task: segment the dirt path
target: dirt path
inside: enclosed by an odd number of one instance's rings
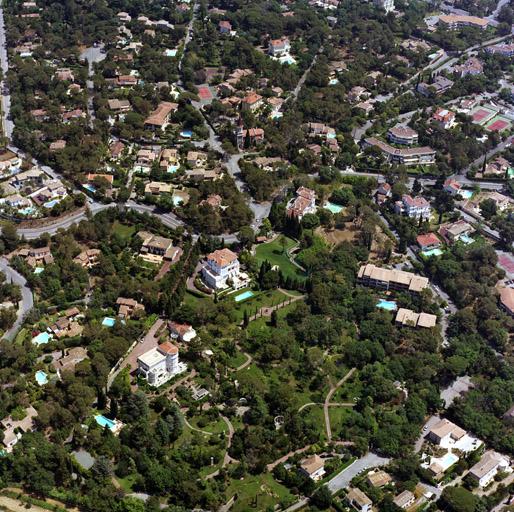
[[[249,366],[252,362],[253,361],[253,357],[249,354],[245,352],[243,352],[247,359],[244,363],[232,371],[236,372],[240,371],[244,369]]]
[[[308,445],[304,447],[290,452],[282,457],[271,463],[267,465],[267,470],[270,472],[277,466],[282,463],[289,459],[291,457],[295,455],[300,454],[306,451],[311,448],[312,445]]]
[[[343,378],[338,381],[336,385],[331,387],[326,397],[324,404],[324,415],[325,419],[327,439],[329,443],[332,441],[332,432],[330,422],[329,409],[332,397],[338,388],[351,377],[356,370],[356,368],[351,368],[348,372]]]

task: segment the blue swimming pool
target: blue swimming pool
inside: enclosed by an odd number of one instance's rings
[[[399,308],[398,307],[395,301],[389,301],[384,299],[380,299],[376,305],[377,308],[384,309],[388,311],[395,311]]]
[[[439,256],[443,254],[443,251],[439,248],[436,248],[428,250],[422,252],[423,255],[427,257],[435,256]]]
[[[102,427],[107,427],[111,430],[115,429],[116,424],[114,421],[109,419],[102,415],[96,415],[95,417],[95,421]]]
[[[185,130],[180,132],[180,136],[184,138],[191,138],[192,136],[192,131],[188,130]]]
[[[184,201],[183,198],[177,195],[173,195],[172,200],[174,206],[179,206]]]
[[[87,190],[93,193],[97,192],[96,191],[96,188],[91,184],[84,184],[83,187]]]
[[[105,317],[102,322],[102,325],[106,327],[112,327],[114,326],[116,321],[114,318],[110,317]]]
[[[41,386],[44,385],[48,383],[48,377],[47,375],[44,371],[40,370],[35,373],[35,377],[36,381],[40,387]]]
[[[178,170],[180,166],[178,165],[169,165],[167,169],[167,172],[172,174],[176,172]]]
[[[459,237],[459,240],[466,244],[470,244],[474,242],[475,240],[471,237],[468,235],[464,234]]]
[[[254,296],[254,294],[253,292],[248,290],[236,296],[234,299],[236,302],[240,302],[250,298],[250,297]]]
[[[465,199],[470,199],[473,195],[473,191],[467,190],[462,190],[458,193]]]
[[[52,200],[43,204],[44,207],[50,209],[54,206],[59,203],[59,200]]]
[[[32,343],[39,345],[45,344],[49,342],[52,338],[52,335],[45,331],[40,333],[32,339]]]
[[[33,273],[37,275],[43,272],[44,271],[44,267],[36,267],[33,272]]]
[[[339,81],[337,78],[334,78],[329,80],[329,85],[335,85],[340,82]]]
[[[339,213],[345,208],[335,203],[329,202],[331,201],[326,201],[324,205],[324,208],[329,210],[330,211],[335,214]]]
[[[18,213],[25,216],[33,214],[36,210],[35,208],[30,206],[31,207],[26,207],[22,209],[18,210]]]
[[[176,49],[166,49],[165,52],[165,56],[170,57],[175,57],[177,54],[178,50]]]

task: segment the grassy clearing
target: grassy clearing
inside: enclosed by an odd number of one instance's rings
[[[250,335],[251,335],[266,327],[271,325],[270,322],[271,322],[270,318],[262,317],[263,318],[258,318],[250,323],[248,330]],[[280,320],[284,320],[288,313],[294,310],[301,301],[298,301],[285,306],[277,311],[277,318]]]
[[[256,258],[259,263],[267,260],[273,265],[278,265],[285,277],[293,277],[303,279],[305,278],[304,273],[289,261],[286,252],[290,249],[295,246],[296,243],[293,239],[285,237],[286,243],[284,247],[280,244],[280,237],[271,242],[259,245],[256,249]]]
[[[257,294],[252,298],[240,303],[235,303],[236,305],[234,310],[235,316],[237,321],[243,321],[245,309],[250,317],[253,315],[262,307],[268,307],[276,305],[288,299],[287,296],[278,290],[270,290],[260,293],[254,292]],[[230,295],[226,300],[233,300]]]
[[[112,230],[113,228],[113,232],[117,234],[122,238],[126,240],[132,237],[135,232],[135,226],[129,226],[116,221],[113,225]]]
[[[137,478],[137,474],[132,474],[122,478],[116,478],[116,479],[120,485],[123,490],[128,493],[133,492],[133,486],[135,483]]]
[[[273,507],[277,504],[283,505],[292,503],[295,499],[289,490],[284,486],[275,481],[270,474],[255,476],[249,476],[241,480],[233,481],[226,492],[230,496],[237,494],[237,498],[231,510],[234,512],[241,512],[251,510],[265,510],[269,507]]]

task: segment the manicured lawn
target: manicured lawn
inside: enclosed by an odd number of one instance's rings
[[[236,355],[228,359],[228,364],[230,368],[237,368],[243,364],[247,359],[247,357],[242,353],[237,351]]]
[[[135,231],[135,226],[128,226],[124,224],[122,224],[117,221],[113,224],[112,230],[116,233],[122,238],[126,240],[126,239],[131,238]]]
[[[329,410],[330,421],[333,439],[338,441],[339,437],[339,434],[341,430],[344,418],[349,414],[351,408],[343,407],[330,407]]]
[[[307,407],[300,413],[305,420],[306,424],[311,424],[320,435],[320,440],[325,442],[326,438],[326,432],[324,416],[323,410],[323,406],[319,405],[313,405]]]
[[[262,317],[252,321],[248,329],[250,335],[256,332],[270,324],[271,320],[269,317]],[[287,315],[289,313],[294,310],[301,301],[297,301],[285,306],[277,311],[277,316],[279,320],[283,320]]]
[[[285,249],[281,246],[280,237],[271,242],[258,245],[256,249],[256,258],[259,263],[268,260],[272,266],[277,264],[285,277],[293,277],[301,279],[305,278],[304,273],[289,261],[286,252],[293,247],[297,243],[293,240],[286,237],[286,242]]]
[[[199,423],[200,418],[197,415],[196,417],[189,419],[190,424],[196,428],[202,430],[206,432],[210,432],[214,434],[219,434],[223,432],[228,431],[228,428],[225,422],[221,418],[217,421],[208,423],[204,426],[200,426]]]
[[[289,298],[278,290],[270,290],[263,292],[254,292],[255,296],[249,299],[239,303],[236,303],[234,311],[237,321],[242,321],[244,317],[244,311],[246,310],[249,316],[253,315],[262,307],[269,307],[285,301]],[[223,300],[234,300],[233,297],[237,296],[238,292],[228,296]]]
[[[270,474],[255,476],[249,476],[241,480],[233,481],[227,490],[227,494],[230,498],[237,493],[237,498],[231,510],[233,512],[241,512],[251,510],[257,510],[261,511],[280,503],[292,503],[295,499],[289,490],[284,486],[275,481]]]
[[[210,302],[213,300],[209,297],[198,297],[194,295],[188,291],[185,292],[183,303],[192,307],[195,308],[199,305],[203,303]]]

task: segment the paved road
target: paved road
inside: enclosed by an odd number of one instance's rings
[[[0,65],[4,79],[0,85],[1,89],[2,113],[2,126],[6,137],[11,139],[14,125],[10,117],[11,99],[5,78],[8,71],[8,61],[6,40],[5,31],[4,13],[0,2]]]
[[[467,392],[470,388],[474,387],[470,376],[466,375],[457,378],[453,383],[443,390],[441,390],[440,395],[445,404],[445,409],[449,408],[456,398]]]
[[[382,457],[370,452],[343,470],[326,484],[333,495],[340,490],[348,487],[352,479],[360,473],[360,472],[370,468],[380,467],[386,465],[390,462],[390,459]]]
[[[87,48],[80,54],[80,59],[88,62],[88,73],[87,88],[88,98],[87,105],[89,120],[89,124],[91,128],[95,119],[94,102],[93,103],[94,84],[93,80],[94,74],[94,64],[103,61],[106,57],[106,53],[104,53],[104,44]]]
[[[4,258],[0,258],[0,270],[5,273],[7,281],[18,285],[21,289],[22,299],[19,305],[16,321],[10,329],[4,334],[4,338],[12,341],[21,327],[27,315],[33,307],[33,295],[31,289],[28,287],[26,279],[9,265],[8,261]]]
[[[424,425],[421,433],[419,437],[415,443],[414,450],[415,453],[419,453],[421,449],[426,436],[430,430],[441,418],[437,415],[432,415]]]

